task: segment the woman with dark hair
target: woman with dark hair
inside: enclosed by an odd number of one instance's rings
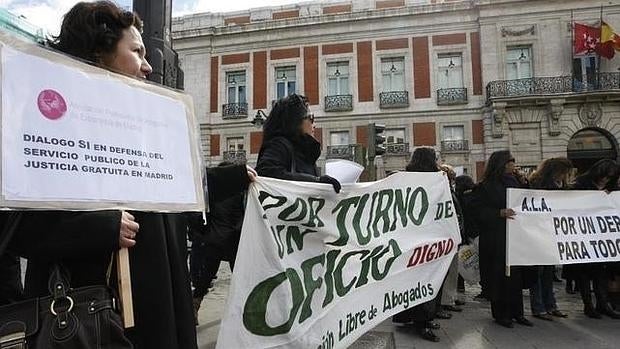
[[[533,316],[540,319],[549,321],[553,320],[552,316],[561,317],[568,317],[558,309],[553,288],[553,283],[555,266],[549,265],[535,267],[535,281],[530,290],[530,303]],[[530,176],[530,186],[532,189],[553,190],[567,189],[569,185],[569,177],[573,167],[571,162],[566,158],[552,158],[544,161],[539,165],[537,170]]]
[[[10,247],[28,259],[25,287],[25,296],[29,298],[48,295],[48,278],[51,265],[61,264],[70,276],[71,286],[75,288],[94,285],[108,285],[107,273],[112,254],[125,246],[129,251],[135,319],[135,327],[125,332],[136,348],[187,349],[197,348],[196,335],[192,313],[192,297],[187,265],[187,251],[186,244],[187,222],[182,214],[169,214],[116,211],[111,210],[94,212],[38,211],[24,211]],[[142,22],[136,14],[123,10],[110,1],[79,2],[64,17],[60,34],[52,44],[54,48],[106,69],[137,78],[144,78],[152,71],[145,57],[146,53],[141,36]],[[252,177],[244,165],[226,169],[208,170],[209,202],[220,200],[246,188]]]
[[[482,181],[479,185],[474,204],[477,212],[480,225],[480,255],[481,263],[488,263],[487,275],[483,275],[491,300],[492,316],[498,324],[509,328],[513,327],[513,319],[519,324],[527,326],[534,326],[531,322],[524,317],[522,289],[523,285],[521,269],[512,266],[510,276],[506,276],[505,264],[506,258],[506,219],[512,219],[515,215],[514,209],[506,208],[506,189],[523,187],[524,183],[519,181],[520,176],[516,176],[515,160],[509,151],[496,151],[490,157]]]
[[[294,94],[277,101],[273,107],[263,127],[263,142],[258,157],[256,169],[259,175],[286,180],[323,183],[332,185],[336,193],[340,193],[341,185],[336,179],[327,175],[320,175],[316,164],[321,152],[321,144],[313,137],[314,125],[314,116],[308,113],[307,98]]]
[[[440,291],[434,299],[405,310],[391,317],[393,322],[408,325],[412,325],[422,338],[434,342],[439,342],[440,338],[433,332],[433,329],[440,329],[440,324],[433,322],[441,297]],[[427,147],[419,147],[413,152],[411,160],[406,167],[406,171],[411,172],[439,172],[440,169],[437,163],[436,154],[434,149]]]
[[[570,274],[574,275],[578,284],[584,306],[584,312],[587,317],[600,319],[602,314],[606,315],[614,319],[620,319],[620,313],[616,312],[609,302],[608,289],[608,263],[588,263],[586,264],[577,264],[569,266]],[[617,163],[613,160],[608,159],[604,159],[595,163],[587,172],[576,178],[573,189],[578,190],[602,190],[608,192],[617,185],[617,178],[620,171]],[[594,306],[591,293],[591,281],[596,299],[596,307]]]

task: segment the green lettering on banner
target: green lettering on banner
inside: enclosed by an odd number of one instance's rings
[[[325,205],[325,200],[323,199],[310,197],[308,200],[310,210],[309,213],[308,222],[302,225],[309,227],[324,227],[324,222],[320,219],[318,214]],[[317,204],[316,206],[315,208],[315,204]]]
[[[359,206],[353,218],[353,226],[359,245],[363,246],[369,243],[372,237],[370,231],[366,229],[366,234],[363,233],[361,227],[361,221],[364,211],[363,209],[366,205],[370,196],[369,194],[364,194],[361,198],[358,206]]]
[[[380,191],[378,195],[378,203],[377,203],[375,216],[373,222],[373,227],[374,237],[379,238],[381,235],[381,233],[387,233],[391,227],[389,214],[391,210],[394,199],[394,191],[390,189],[386,189]],[[383,224],[382,231],[379,231],[378,226],[380,220],[383,220]]]
[[[371,261],[383,250],[383,246],[376,246],[369,255],[362,260],[362,266],[357,283],[356,283],[355,287],[358,288],[368,283],[368,276],[370,268]]]
[[[349,234],[347,230],[346,223],[347,214],[351,206],[355,206],[359,201],[360,197],[352,197],[340,201],[335,207],[332,211],[332,214],[338,212],[336,216],[336,224],[339,233],[339,237],[336,241],[327,243],[328,245],[339,246],[345,246],[349,239]]]
[[[428,196],[426,192],[422,187],[418,187],[413,192],[409,202],[408,208],[408,212],[409,218],[413,224],[417,226],[421,225],[426,214],[428,210],[429,205]],[[416,208],[416,201],[420,194],[421,206],[420,211],[417,217],[414,214],[414,208]]]
[[[287,268],[285,272],[280,273],[261,282],[255,287],[249,295],[244,306],[243,317],[243,323],[247,330],[254,334],[264,336],[272,336],[289,332],[290,329],[295,321],[296,316],[302,305],[304,297],[304,292],[302,283],[295,270],[291,268]],[[266,312],[269,299],[275,289],[287,279],[290,284],[293,304],[287,322],[278,326],[274,327],[269,326],[266,321]]]
[[[402,252],[398,244],[394,239],[390,239],[388,246],[376,257],[377,261],[379,259],[389,251],[391,246],[393,252],[393,256],[386,261],[384,270],[381,273],[379,270],[378,263],[373,263],[372,272],[373,278],[377,281],[384,279],[389,273],[391,266],[394,262],[402,253]]]
[[[301,198],[297,198],[292,205],[282,210],[278,216],[278,218],[284,221],[290,222],[294,222],[303,220],[307,213],[308,209],[305,201]],[[300,207],[301,209],[297,216],[291,217],[292,214],[296,212]]]
[[[346,295],[354,285],[357,279],[355,276],[347,286],[343,286],[342,270],[348,259],[353,256],[357,254],[361,254],[360,260],[362,259],[370,252],[367,250],[360,250],[356,251],[352,251],[344,254],[338,264],[334,272],[335,284],[336,293],[340,298]]]
[[[312,315],[312,311],[311,307],[312,299],[314,292],[322,286],[322,278],[313,279],[313,269],[316,264],[324,265],[325,259],[325,255],[323,254],[318,256],[314,257],[302,262],[301,267],[304,276],[303,280],[306,292],[306,297],[303,303],[299,321],[300,323],[304,321]]]
[[[394,219],[392,223],[391,231],[396,230],[396,226],[398,221],[398,216],[400,216],[402,226],[405,227],[407,226],[407,204],[409,201],[411,194],[411,189],[409,186],[406,190],[407,193],[405,198],[403,198],[403,190],[395,190],[394,215]]]
[[[334,286],[334,279],[333,275],[335,266],[335,261],[338,256],[341,252],[340,250],[332,250],[327,253],[326,261],[325,284],[327,289],[325,297],[322,306],[324,308],[329,304],[330,304],[334,297],[334,292],[333,294]]]

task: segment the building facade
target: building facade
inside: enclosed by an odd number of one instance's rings
[[[368,123],[386,124],[386,154],[378,160],[379,174],[404,168],[413,150],[421,145],[435,147],[444,162],[460,167],[464,173],[479,179],[489,155],[495,150],[511,149],[520,165],[531,168],[545,158],[568,155],[581,164],[589,163],[596,157],[618,157],[617,138],[620,134],[620,59],[607,60],[592,56],[573,58],[571,21],[598,25],[601,15],[601,1],[567,0],[357,0],[353,1],[317,1],[279,7],[252,9],[242,12],[197,14],[174,19],[172,36],[185,73],[185,88],[193,97],[200,125],[205,158],[210,165],[226,160],[239,160],[254,164],[262,141],[262,132],[250,123],[259,110],[268,113],[272,101],[294,92],[307,95],[317,126],[315,137],[323,143],[322,161],[331,158],[360,159],[368,141]],[[620,2],[606,1],[603,11],[605,22],[620,28]]]

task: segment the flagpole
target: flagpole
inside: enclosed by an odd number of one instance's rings
[[[601,87],[600,86],[600,76],[601,60],[601,56],[599,52],[595,52],[597,53],[597,79],[596,84],[597,82],[597,88]],[[600,12],[599,33],[599,45],[602,45],[602,41],[601,43],[602,37],[603,17],[603,6],[601,3]]]
[[[575,39],[574,34],[575,30],[574,23],[574,12],[572,8],[571,10],[571,20],[570,24],[571,36],[571,60],[570,64],[571,70],[571,85],[574,90],[575,87]]]

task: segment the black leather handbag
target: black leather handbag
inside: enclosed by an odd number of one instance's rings
[[[121,319],[111,289],[105,286],[93,286],[71,289],[66,275],[61,266],[57,265],[51,271],[48,285],[50,296],[26,300],[0,307],[0,349],[120,349],[133,348],[131,342],[125,337]]]

